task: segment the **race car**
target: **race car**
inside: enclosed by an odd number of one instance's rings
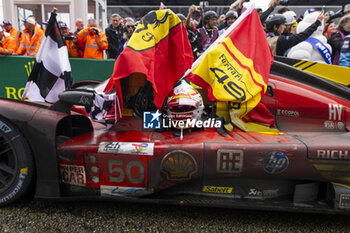
[[[35,198],[56,200],[87,199],[111,199],[121,201],[160,203],[184,205],[224,207],[289,211],[336,213],[349,214],[350,206],[350,139],[348,114],[350,105],[350,92],[348,87],[318,77],[282,63],[275,61],[271,69],[268,90],[262,101],[275,117],[276,127],[284,134],[276,135],[260,133],[249,133],[236,129],[223,135],[212,127],[195,130],[185,130],[181,138],[173,129],[145,129],[145,119],[133,116],[123,117],[112,129],[93,122],[85,115],[71,110],[73,106],[91,106],[93,93],[81,88],[69,90],[60,94],[60,100],[52,105],[48,104],[1,98],[0,103],[0,203],[4,206],[33,193]],[[214,103],[204,101],[204,110],[209,111]],[[156,119],[160,112],[149,112]]]

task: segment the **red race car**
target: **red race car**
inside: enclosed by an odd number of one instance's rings
[[[277,128],[286,133],[279,135],[249,133],[236,129],[224,136],[212,127],[184,132],[182,138],[170,129],[146,129],[142,118],[132,117],[124,117],[113,127],[109,129],[98,123],[92,123],[90,119],[83,114],[71,113],[72,105],[91,106],[93,93],[79,88],[64,92],[60,95],[60,101],[52,105],[35,103],[1,98],[0,103],[0,204],[4,205],[14,202],[33,191],[35,198],[48,199],[110,199],[143,202],[274,210],[337,213],[348,213],[350,209],[350,136],[348,129],[350,102],[350,92],[348,87],[317,77],[279,62],[275,62],[271,71],[268,90],[263,101],[275,118]],[[206,103],[206,111],[211,111],[210,103]],[[157,111],[151,118],[160,117]]]

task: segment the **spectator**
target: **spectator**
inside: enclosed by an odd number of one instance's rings
[[[292,34],[292,32],[291,32],[293,24],[295,23],[297,18],[296,19],[296,15],[294,11],[288,11],[284,13],[283,14],[283,15],[286,19],[286,24],[285,22],[286,26],[285,29],[283,33],[283,35],[288,36]],[[296,34],[295,32],[294,34]]]
[[[28,56],[35,56],[37,53],[39,49],[41,43],[42,37],[43,39],[44,34],[43,30],[36,26],[36,22],[35,21],[32,17],[28,17],[27,19],[23,20],[25,28],[22,34],[21,33],[20,45],[16,52],[18,55],[22,55],[26,54]]]
[[[225,14],[221,14],[218,19],[217,21],[217,25],[220,25],[221,23],[225,23]]]
[[[83,20],[81,18],[77,18],[75,22],[76,28],[77,28],[75,32],[74,33],[77,38],[78,36],[78,32],[82,30],[84,27]]]
[[[76,46],[77,39],[74,34],[74,33],[69,32],[69,29],[66,23],[62,22],[58,24],[60,25],[59,26],[61,33],[63,36],[65,40],[69,56],[70,57],[80,57],[77,45]],[[80,54],[83,55],[83,51],[82,50]]]
[[[109,46],[108,44],[107,54],[108,58],[111,58],[116,59],[121,38],[123,34],[123,28],[121,24],[121,18],[119,14],[112,14],[110,18],[110,22],[111,24],[109,26],[105,31],[107,36],[108,42]]]
[[[291,28],[290,33],[293,34],[297,34],[297,30],[298,22],[297,21],[295,22],[291,25]]]
[[[283,14],[289,11],[290,11],[290,9],[286,7],[284,7],[280,8],[277,12],[279,14]]]
[[[121,39],[119,46],[117,57],[119,56],[119,55],[127,45],[128,42],[132,35],[135,30],[135,26],[134,21],[127,20],[125,24],[125,30]]]
[[[198,58],[196,56],[197,51],[196,42],[198,36],[196,32],[198,23],[193,19],[192,20],[192,15],[195,10],[196,12],[196,6],[192,4],[189,8],[188,14],[186,19],[185,24],[187,30],[188,36],[189,41],[191,45],[194,58],[194,59]]]
[[[344,39],[340,54],[339,63],[340,66],[349,67],[350,69],[350,35],[347,35]]]
[[[261,16],[263,12],[262,8],[256,8],[256,9],[258,13],[259,17]]]
[[[218,29],[216,28],[217,22],[217,17],[218,19],[217,13],[211,10],[204,13],[204,26],[201,28],[197,29],[196,33],[198,35],[194,46],[197,48],[196,57],[199,57],[214,41],[218,38],[219,32],[218,34]]]
[[[1,26],[0,29],[0,54],[3,55],[9,55],[13,54],[16,50],[16,41],[9,33],[5,32],[3,28]]]
[[[16,47],[15,52],[18,48],[20,43],[21,32],[17,31],[14,27],[13,29],[11,22],[8,20],[4,20],[3,23],[3,27],[7,33],[9,33],[16,41]]]
[[[280,0],[271,0],[269,4],[269,8],[263,12],[260,16],[260,19],[262,23],[263,25],[269,15],[273,12],[276,7],[280,4]]]
[[[328,24],[325,28],[324,35],[327,39],[328,40],[329,40],[332,34],[337,32],[337,28],[336,24],[332,21],[328,21],[328,23],[326,24]]]
[[[228,11],[225,16],[225,22],[222,27],[222,31],[221,29],[219,33],[220,34],[221,34],[236,21],[237,17],[237,16],[236,12],[232,11]],[[220,29],[220,27],[218,28]]]
[[[331,17],[334,16],[335,12],[334,14],[334,11],[327,11],[325,14],[325,18],[324,22],[327,24],[330,19],[331,21]]]
[[[260,19],[262,23],[263,25],[266,19],[274,10],[280,3],[280,0],[271,0],[269,4],[269,8],[265,11],[260,14]],[[243,10],[243,4],[247,1],[245,0],[239,0],[239,3],[237,9],[237,13],[239,17],[242,14]],[[231,6],[230,9],[231,11]]]
[[[339,64],[339,60],[340,52],[343,42],[344,38],[349,34],[350,30],[350,15],[345,15],[347,16],[344,16],[340,19],[338,27],[336,32],[332,34],[331,35],[330,39],[328,41],[332,48],[332,52],[333,64],[337,65]]]
[[[348,4],[344,6],[344,12],[343,10],[344,14],[345,15],[349,15],[350,13],[350,4]]]
[[[39,32],[40,29],[44,34],[44,30],[42,29],[40,24],[38,24],[36,19],[34,15],[31,15],[27,17],[30,18],[34,19],[35,23],[35,26]],[[41,44],[41,41],[40,42]]]
[[[108,44],[106,36],[102,31],[101,28],[97,27],[96,20],[94,19],[89,19],[88,22],[88,27],[78,32],[78,39],[80,39],[85,45],[84,56],[82,57],[86,58],[97,59],[103,59],[103,51],[107,49],[108,48]]]
[[[279,14],[272,15],[266,20],[267,40],[271,48],[274,55],[284,56],[288,49],[305,40],[320,26],[323,19],[324,14],[320,13],[315,23],[310,26],[304,31],[298,34],[289,36],[285,36],[281,35],[285,29],[285,25],[286,19],[283,15]]]
[[[185,25],[186,19],[186,18],[183,14],[179,13],[175,14],[179,17],[183,24],[184,23]]]

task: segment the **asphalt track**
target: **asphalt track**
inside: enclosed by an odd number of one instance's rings
[[[63,202],[42,201],[34,200],[11,205],[0,209],[0,232],[294,232],[349,232],[350,226],[349,216],[335,215],[309,214],[279,212],[253,211],[229,209],[176,206],[109,202],[93,202],[89,201]]]

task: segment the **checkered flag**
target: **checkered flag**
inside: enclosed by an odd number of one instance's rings
[[[122,117],[121,102],[117,93],[116,88],[107,93],[102,92],[105,88],[108,81],[107,79],[106,81],[100,84],[93,89],[94,93],[93,107],[87,107],[86,110],[91,118],[95,121],[104,124],[109,128],[111,127]]]
[[[71,68],[69,61],[67,48],[64,40],[59,30],[56,18],[56,14],[52,12],[46,29],[45,34],[37,55],[35,64],[26,84],[22,99],[27,99],[31,101],[43,101],[51,103],[58,101],[58,94],[67,89],[70,89],[72,83]]]

